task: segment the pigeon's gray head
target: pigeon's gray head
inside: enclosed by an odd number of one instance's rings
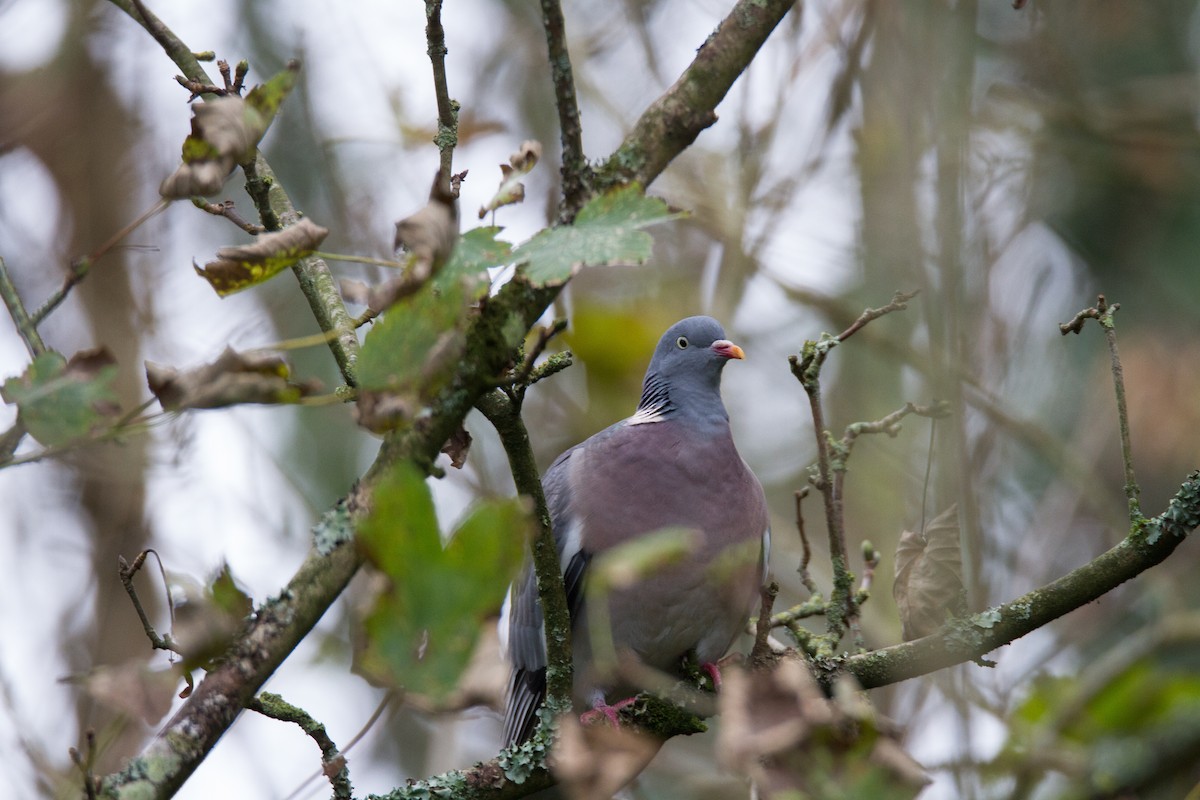
[[[722,419],[726,418],[719,392],[721,371],[731,358],[744,359],[743,350],[728,340],[722,327],[716,320],[706,316],[696,316],[684,319],[670,327],[659,341],[645,376],[642,399],[637,410],[662,418],[677,413],[688,415],[717,415]]]

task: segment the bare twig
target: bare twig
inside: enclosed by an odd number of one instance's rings
[[[802,510],[802,500],[809,495],[809,487],[805,486],[795,492],[795,503],[796,525],[802,547],[802,556],[798,571],[802,583],[813,595],[817,594],[817,587],[808,570],[812,555],[811,547],[807,538]]]
[[[779,590],[778,584],[773,581],[766,586],[762,587],[760,594],[760,609],[756,625],[755,640],[749,659],[752,666],[764,663],[771,653],[771,648],[768,640],[772,626],[772,609]]]
[[[146,549],[139,553],[131,564],[125,560],[123,556],[118,556],[119,574],[122,584],[127,592],[143,626],[145,632],[153,648],[175,653],[181,652],[170,634],[160,636],[149,619],[133,585],[133,578],[144,564],[148,555],[153,554],[158,563],[161,577],[166,591],[167,603],[173,627],[174,617],[174,608],[161,559],[153,549]]]
[[[524,393],[524,389],[541,379],[548,376],[548,374],[539,375],[536,379],[531,380],[537,360],[545,350],[551,340],[565,330],[568,324],[566,319],[557,319],[550,326],[546,326],[539,329],[537,339],[527,351],[520,367],[512,373],[510,383],[513,391],[521,396],[517,399],[518,409]],[[569,365],[568,361],[554,370],[559,371]]]
[[[245,232],[253,235],[257,235],[265,231],[265,226],[249,222],[236,211],[234,200],[226,200],[220,203],[211,203],[200,197],[193,197],[191,200],[194,206],[212,215],[223,217]]]
[[[93,774],[96,755],[96,738],[94,730],[90,728],[85,731],[85,754],[81,754],[76,748],[72,747],[68,750],[69,756],[80,772],[83,780],[84,794],[87,800],[97,800],[101,787],[101,779]]]
[[[572,219],[588,198],[592,176],[582,145],[582,129],[562,10],[559,0],[541,0],[543,24],[548,47],[549,62],[559,120],[562,149],[562,173],[563,219]]]
[[[247,708],[268,717],[282,721],[296,723],[321,749],[323,770],[332,787],[334,800],[351,800],[352,792],[346,757],[339,750],[329,736],[325,726],[316,720],[304,710],[285,701],[277,694],[262,692],[247,703]]]
[[[919,405],[909,402],[902,408],[895,411],[876,421],[853,423],[847,427],[840,444],[842,452],[847,458],[857,438],[864,434],[885,434],[892,438],[898,435],[902,427],[900,423],[906,416],[913,415],[934,419],[944,418],[950,414],[949,404],[944,401],[933,400],[929,405]]]
[[[838,341],[844,341],[870,322],[880,317],[897,310],[906,310],[908,307],[907,302],[919,294],[919,289],[911,292],[896,291],[888,304],[882,307],[865,309],[855,321],[837,337]]]
[[[1137,483],[1133,465],[1131,438],[1122,366],[1118,352],[1115,325],[1115,313],[1121,308],[1119,303],[1109,304],[1102,293],[1097,299],[1096,306],[1079,311],[1070,322],[1058,325],[1063,336],[1070,332],[1079,334],[1087,319],[1096,319],[1103,329],[1110,354],[1110,363],[1116,400],[1125,482],[1125,491],[1131,521],[1136,522],[1144,517],[1140,509],[1140,489]]]
[[[445,64],[447,52],[444,30],[441,19],[442,0],[425,0],[427,20],[426,30],[427,54],[431,60],[438,111],[438,131],[434,141],[439,149],[441,160],[439,179],[442,185],[439,191],[448,196],[458,197],[458,188],[451,183],[454,150],[458,140],[458,103],[449,96]]]
[[[190,94],[188,100],[189,103],[202,95],[211,94],[220,97],[229,95],[229,90],[215,85],[192,80],[180,75],[176,75],[174,80],[184,88],[188,90]]]
[[[29,316],[8,272],[4,259],[0,256],[0,294],[16,327],[19,334],[31,357],[35,358],[46,352],[47,348],[39,333],[35,322]]]
[[[103,243],[89,254],[72,262],[61,287],[34,312],[32,319],[34,325],[40,325],[43,320],[63,302],[73,288],[88,275],[92,266],[117,245],[120,241],[155,215],[166,209],[169,203],[164,199],[158,201],[135,219],[112,235]]]

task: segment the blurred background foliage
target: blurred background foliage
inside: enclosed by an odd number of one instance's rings
[[[719,109],[720,118],[650,189],[692,216],[657,230],[652,263],[583,273],[555,304],[578,365],[531,391],[526,414],[541,462],[632,410],[654,340],[671,321],[696,312],[720,317],[749,357],[726,372],[725,395],[742,452],[769,490],[782,604],[802,601],[792,500],[813,458],[811,422],[785,358],[824,330],[836,332],[899,289],[921,289],[909,311],[880,319],[835,352],[825,378],[831,427],[879,417],[911,400],[948,399],[957,413],[935,429],[911,417],[900,437],[862,441],[854,453],[847,494],[849,532],[891,554],[900,532],[959,502],[971,606],[980,609],[1050,580],[1116,543],[1127,527],[1112,389],[1099,329],[1065,340],[1055,327],[1103,293],[1123,306],[1117,318],[1144,509],[1158,513],[1200,453],[1200,273],[1192,262],[1200,247],[1199,31],[1195,0],[1031,0],[1022,7],[965,0],[815,0],[793,10]],[[257,600],[280,588],[302,557],[316,513],[345,492],[377,447],[342,407],[217,411],[170,419],[147,436],[0,473],[0,609],[0,740],[13,796],[74,796],[67,752],[89,727],[101,733],[103,770],[135,751],[154,726],[123,719],[59,677],[146,656],[146,641],[116,578],[115,559],[153,545],[178,579],[209,580],[224,563]],[[906,744],[937,779],[922,797],[1196,797],[1200,771],[1196,542],[1161,567],[997,654],[996,669],[966,666],[871,693],[876,706],[906,728]],[[190,116],[172,64],[131,20],[101,0],[0,0],[0,251],[30,307],[58,288],[69,264],[155,202],[158,183],[175,165]],[[325,250],[388,257],[393,221],[421,206],[436,163],[434,106],[419,3],[222,0],[150,4],[191,47],[250,62],[259,81],[299,56],[302,80],[264,142],[265,153],[299,207],[331,231]],[[183,202],[149,222],[104,260],[42,329],[50,345],[66,353],[103,343],[121,364],[115,387],[127,408],[147,398],[142,360],[191,367],[231,345],[248,348],[316,330],[290,277],[220,302],[189,266],[245,235]],[[463,218],[469,222],[494,189],[499,165],[527,137],[544,142],[547,156],[527,181],[527,201],[494,217],[519,242],[553,219],[558,137],[537,4],[478,0],[446,4],[450,92],[462,105]],[[668,87],[729,6],[716,0],[623,0],[619,3],[564,3],[590,157],[608,155],[643,108]],[[363,792],[493,755],[499,737],[496,714],[478,708],[448,715],[394,703],[351,754],[351,776]],[[353,736],[383,695],[348,672],[351,598],[328,617],[269,685],[325,722],[339,745]],[[245,715],[180,795],[206,797],[237,775],[240,796],[286,797],[318,761],[297,730]],[[639,798],[739,796],[742,784],[713,767],[711,736],[670,742],[633,792]],[[476,442],[465,469],[432,486],[445,525],[452,528],[472,499],[512,493],[502,449],[480,417],[469,418]],[[869,647],[900,640],[886,557],[863,623]],[[0,322],[0,377],[23,372],[26,356],[9,322]],[[815,577],[824,586],[822,513],[811,500],[805,514]],[[296,372],[335,382],[327,351],[296,353]],[[497,692],[502,670],[485,654],[480,692]],[[235,178],[226,189],[240,210],[252,208]],[[369,280],[373,269],[343,263],[338,274]],[[328,789],[314,781],[296,796],[322,797]]]

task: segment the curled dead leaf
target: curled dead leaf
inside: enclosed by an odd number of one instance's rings
[[[468,452],[473,440],[470,434],[461,424],[443,446],[441,452],[448,455],[454,468],[461,469],[465,464]]]
[[[183,145],[183,163],[160,185],[160,194],[167,199],[185,198],[194,195],[210,195],[219,191],[225,180],[237,165],[253,156],[258,141],[265,129],[259,114],[248,108],[241,97],[227,96],[194,105],[190,133]]]
[[[478,216],[482,220],[487,213],[501,207],[523,201],[525,194],[525,186],[520,180],[530,172],[540,159],[542,152],[542,145],[535,140],[525,140],[517,151],[510,155],[509,164],[501,164],[502,179],[497,191],[488,203],[479,209]]]
[[[957,522],[957,507],[955,503],[930,522],[923,533],[908,531],[902,533],[897,549],[893,593],[901,620],[903,638],[907,641],[931,634],[943,625],[949,617],[960,616],[966,611],[959,526]]]
[[[258,236],[252,244],[222,247],[217,252],[218,259],[206,264],[204,268],[196,267],[196,272],[210,283],[221,297],[264,282],[299,260],[308,256],[317,249],[330,232],[326,229],[306,218],[283,230]]]
[[[394,244],[396,250],[404,249],[413,257],[411,272],[399,280],[415,280],[418,287],[436,274],[451,256],[459,235],[459,220],[457,196],[443,185],[442,176],[440,170],[434,178],[427,204],[417,212],[397,222]]]
[[[175,411],[188,408],[208,409],[248,403],[259,404],[293,403],[319,390],[319,385],[313,381],[294,383],[290,381],[290,369],[283,357],[269,353],[241,353],[228,347],[216,361],[188,371],[181,371],[147,361],[145,365],[148,384],[164,409]]]

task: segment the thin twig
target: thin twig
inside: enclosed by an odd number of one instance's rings
[[[31,357],[36,358],[46,352],[47,348],[45,344],[37,330],[36,323],[29,316],[8,272],[4,259],[0,256],[0,294],[17,329]]]
[[[341,755],[347,756],[355,746],[374,726],[398,694],[396,690],[388,690],[365,723],[340,751]],[[313,773],[288,794],[283,800],[295,800],[307,786],[324,775],[324,771],[318,771]]]
[[[760,594],[760,608],[755,633],[755,641],[749,657],[751,665],[763,664],[771,653],[771,647],[769,643],[769,637],[772,626],[772,609],[779,590],[778,583],[772,581],[766,586],[762,587]]]
[[[869,308],[863,311],[855,321],[837,337],[838,341],[844,341],[870,322],[880,317],[897,310],[906,310],[908,301],[919,295],[919,289],[911,292],[896,291],[891,301],[885,306],[873,309]]]
[[[118,556],[119,574],[121,582],[127,592],[143,626],[146,635],[154,649],[159,649],[174,653],[182,654],[177,644],[169,634],[161,636],[156,631],[147,614],[133,585],[133,578],[141,568],[149,554],[153,554],[158,562],[160,572],[166,591],[167,603],[173,627],[174,621],[173,604],[171,599],[164,568],[157,552],[152,549],[147,549],[140,552],[131,564],[125,560],[123,556]]]
[[[558,115],[562,148],[562,215],[565,220],[572,219],[586,201],[590,190],[592,174],[583,150],[581,122],[562,9],[559,0],[541,0],[543,26],[547,42],[550,67]]]
[[[812,555],[811,547],[807,538],[802,510],[802,500],[809,495],[809,487],[805,486],[795,492],[795,503],[796,525],[802,547],[802,556],[798,571],[802,583],[813,595],[817,594],[817,587],[808,570]]]
[[[32,320],[35,325],[40,325],[43,320],[64,301],[72,289],[88,275],[92,266],[117,245],[124,238],[151,218],[167,208],[169,201],[160,199],[136,218],[111,236],[91,253],[72,262],[61,287],[34,312]]]
[[[83,780],[85,796],[88,800],[94,800],[98,797],[101,786],[100,778],[94,775],[94,767],[96,756],[96,737],[94,729],[88,728],[85,732],[85,748],[86,754],[82,754],[74,747],[69,747],[68,754],[72,761],[80,771]]]
[[[528,350],[520,367],[512,374],[510,382],[515,390],[523,394],[524,389],[537,380],[530,380],[537,360],[545,350],[551,340],[565,330],[568,324],[566,319],[557,319],[550,325],[539,328],[537,339]],[[562,365],[559,369],[565,368],[570,363]],[[538,379],[545,377],[545,375],[540,375]]]
[[[338,749],[330,737],[324,725],[316,720],[306,711],[285,701],[277,694],[263,692],[249,700],[245,707],[263,715],[280,721],[294,723],[318,745],[322,755],[323,772],[328,778],[332,787],[334,800],[351,800],[352,792],[346,757]]]
[[[1122,366],[1118,351],[1115,327],[1115,313],[1121,308],[1119,303],[1109,304],[1102,293],[1097,299],[1096,306],[1080,310],[1070,322],[1058,325],[1062,334],[1073,333],[1079,334],[1087,319],[1096,319],[1103,329],[1110,354],[1110,363],[1116,400],[1125,482],[1125,491],[1131,521],[1136,522],[1144,518],[1140,508],[1140,489],[1137,483],[1133,463],[1131,436]]]
[[[851,423],[846,429],[840,444],[844,456],[848,457],[853,445],[859,436],[866,434],[885,434],[892,438],[898,435],[902,427],[900,423],[906,416],[913,415],[934,419],[944,418],[950,414],[949,404],[944,401],[933,400],[929,405],[922,406],[910,402],[901,408],[876,421]]]
[[[233,200],[226,200],[220,203],[212,203],[207,201],[202,197],[193,197],[191,200],[194,206],[212,215],[223,217],[245,232],[253,235],[257,235],[266,231],[264,226],[247,221],[235,210],[235,204]]]
[[[445,64],[447,52],[444,30],[441,19],[442,0],[425,0],[427,21],[426,28],[427,50],[432,66],[438,113],[438,131],[434,141],[440,151],[440,165],[439,180],[442,185],[439,191],[448,196],[458,197],[457,187],[451,185],[454,150],[458,141],[458,105],[449,95]]]

